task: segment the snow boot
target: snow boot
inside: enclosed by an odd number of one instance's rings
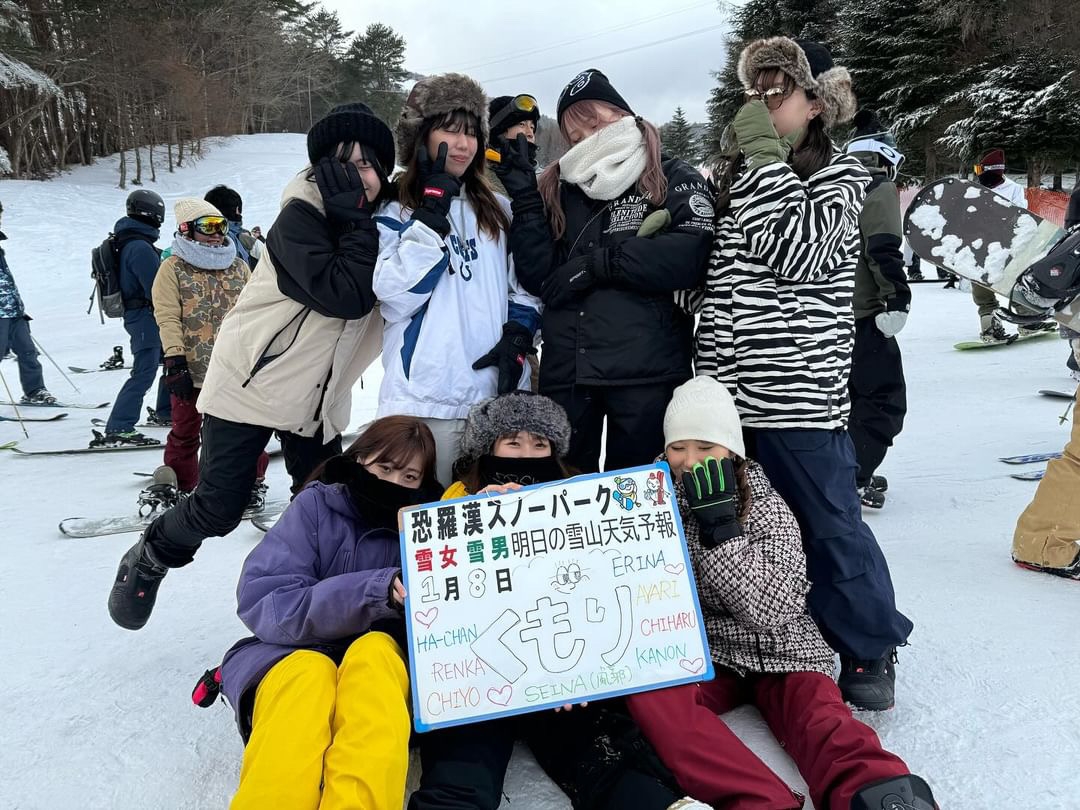
[[[162,443],[157,439],[148,437],[137,431],[133,430],[120,433],[109,433],[103,434],[97,430],[92,430],[94,437],[89,444],[89,448],[106,448],[126,446],[142,446],[159,445]]]
[[[882,658],[875,660],[862,660],[841,656],[841,672],[837,682],[844,700],[856,709],[875,711],[883,711],[893,707],[895,696],[895,664],[897,660],[895,648],[891,648]]]
[[[100,368],[106,370],[124,368],[124,360],[122,346],[114,346],[112,356],[100,364]]]
[[[861,505],[868,508],[877,509],[883,508],[886,498],[885,494],[881,491],[875,489],[870,485],[858,487],[858,492]]]
[[[885,476],[879,475],[872,475],[869,485],[871,489],[884,494],[888,489],[888,482]]]
[[[1000,321],[993,315],[981,316],[981,325],[980,340],[984,343],[990,344],[1009,343],[1017,339],[1016,336],[1009,335],[1004,329]]]
[[[116,578],[108,599],[109,614],[115,623],[124,629],[133,630],[141,629],[147,622],[152,612],[160,584],[169,569],[155,559],[151,550],[145,543],[145,534],[124,554],[120,562]]]
[[[57,402],[56,398],[44,388],[28,393],[21,396],[20,404],[29,405],[55,405]]]
[[[161,427],[171,427],[172,423],[171,419],[159,417],[155,409],[148,407],[146,407],[147,415],[146,424]]]
[[[913,774],[908,774],[875,782],[863,787],[852,797],[851,810],[937,810],[937,806],[929,785],[920,777]]]

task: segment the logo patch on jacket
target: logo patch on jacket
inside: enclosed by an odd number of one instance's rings
[[[645,216],[650,206],[642,197],[636,195],[622,200],[612,209],[607,227],[604,233],[611,234],[629,231],[636,233],[642,224]]]

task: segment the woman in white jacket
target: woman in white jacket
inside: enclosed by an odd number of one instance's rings
[[[381,325],[371,281],[381,246],[397,239],[396,231],[379,228],[374,220],[393,191],[386,176],[393,166],[394,145],[391,130],[364,104],[356,103],[338,106],[313,126],[307,137],[309,167],[290,180],[282,196],[281,210],[269,234],[266,249],[238,300],[219,328],[198,404],[203,417],[200,481],[191,495],[156,519],[121,560],[109,600],[110,615],[120,627],[140,629],[150,616],[160,583],[168,569],[189,564],[205,537],[227,535],[238,525],[251,498],[257,460],[275,431],[282,443],[286,465],[296,491],[323,460],[341,453],[340,435],[350,419],[352,385],[379,353]]]
[[[529,386],[525,355],[536,352],[532,345],[539,322],[539,301],[520,288],[506,242],[510,219],[508,200],[495,194],[485,175],[485,150],[488,134],[487,99],[480,85],[462,74],[445,74],[421,80],[412,90],[397,124],[398,162],[406,168],[397,181],[400,202],[391,202],[376,219],[381,227],[395,230],[398,239],[380,253],[373,280],[384,320],[383,359],[385,374],[379,394],[378,416],[398,414],[420,417],[431,429],[436,441],[438,479],[445,484],[453,480],[450,467],[459,453],[460,437],[469,407],[483,399]]]

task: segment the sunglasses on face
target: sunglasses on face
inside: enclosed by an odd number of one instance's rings
[[[205,216],[194,220],[191,224],[194,230],[199,233],[207,236],[218,235],[226,235],[228,231],[228,221],[225,217],[209,216]]]
[[[749,100],[757,99],[762,101],[770,111],[778,110],[790,93],[782,87],[773,87],[763,91],[755,89],[747,89],[743,91]]]
[[[509,105],[501,110],[490,120],[489,125],[491,129],[498,129],[499,124],[508,118],[512,113],[517,112],[531,113],[538,108],[537,100],[531,95],[524,94],[513,97]]]

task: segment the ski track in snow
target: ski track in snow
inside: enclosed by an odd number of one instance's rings
[[[896,709],[867,717],[887,745],[932,784],[942,808],[1076,808],[1080,736],[1068,674],[1080,670],[1077,630],[1080,584],[1024,571],[1010,563],[1009,546],[1015,519],[1034,493],[1035,485],[1010,479],[998,456],[1062,448],[1069,432],[1056,421],[1063,404],[1037,395],[1037,389],[1067,387],[1065,343],[1046,339],[989,352],[956,352],[951,344],[977,335],[977,315],[968,295],[918,284],[907,328],[901,335],[911,409],[903,432],[881,471],[891,479],[886,508],[866,516],[889,560],[900,607],[916,622],[910,645],[900,651]],[[7,532],[0,579],[0,677],[9,695],[0,734],[1,807],[21,810],[121,808],[152,797],[153,807],[199,810],[225,807],[237,784],[242,747],[228,707],[199,708],[189,701],[196,678],[246,632],[235,615],[235,584],[243,559],[262,534],[246,522],[229,537],[207,540],[194,565],[169,573],[148,628],[133,634],[111,624],[104,605],[118,560],[136,535],[73,540],[60,537],[56,523],[68,516],[125,514],[136,507],[131,471],[153,469],[160,456],[148,450],[144,455],[20,458],[0,453]],[[59,363],[94,367],[127,339],[119,321],[84,315],[90,290],[88,255],[122,213],[126,191],[116,188],[115,158],[47,182],[3,182],[5,248],[33,322],[34,335]],[[204,160],[146,185],[165,196],[169,214],[163,233],[173,232],[172,204],[179,196],[200,195],[218,181],[239,188],[245,199],[245,223],[269,229],[281,191],[305,155],[303,135],[263,135],[212,142]],[[570,805],[520,748],[508,773],[506,806],[531,810],[566,810]],[[735,730],[797,789],[804,784],[754,709],[746,707],[727,716]],[[80,446],[89,439],[91,411],[55,423],[31,426],[26,449]],[[123,375],[73,376],[83,392],[77,396],[43,357],[47,384],[56,395],[83,401],[114,399]],[[354,426],[373,417],[380,373],[374,368],[355,389]],[[280,458],[270,466],[271,498],[284,496],[288,484]],[[0,442],[22,437],[17,423],[0,423]],[[13,361],[1,366],[10,385],[18,381]]]

